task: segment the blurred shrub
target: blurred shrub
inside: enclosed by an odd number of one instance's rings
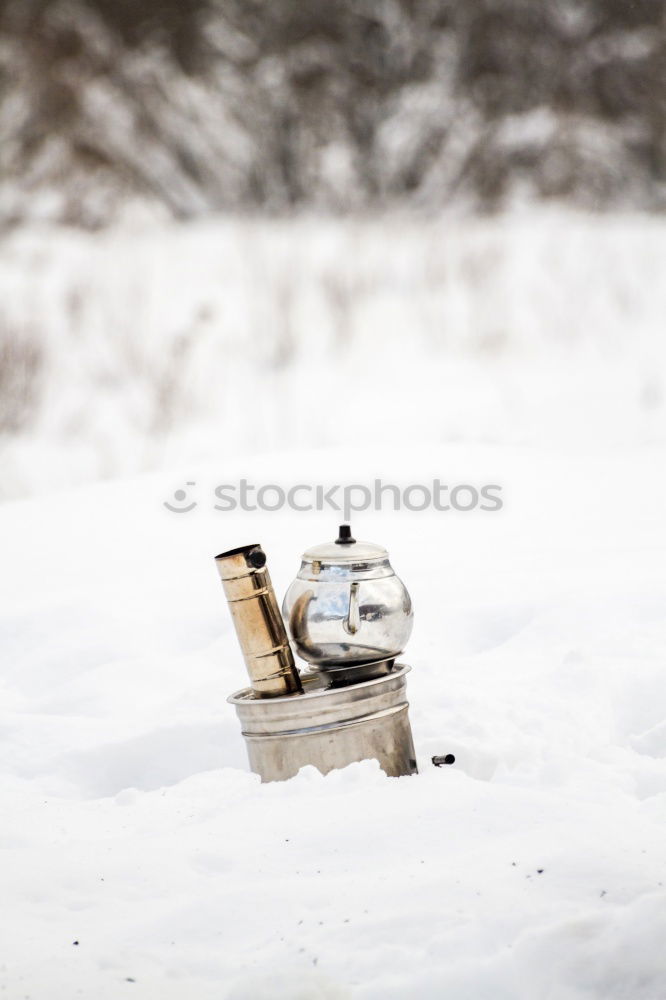
[[[429,209],[457,202],[473,209],[494,210],[517,198],[562,198],[597,210],[617,206],[661,210],[666,202],[666,38],[662,0],[464,0],[140,0],[0,0],[0,82],[4,98],[0,112],[0,217],[16,223],[27,217],[53,218],[85,226],[105,225],[127,204],[138,201],[154,210],[185,218],[205,211],[256,208],[278,212],[302,204],[341,212],[398,202]]]
[[[22,429],[34,414],[43,366],[42,350],[36,337],[25,331],[18,331],[1,328],[0,333],[0,433],[11,433]]]

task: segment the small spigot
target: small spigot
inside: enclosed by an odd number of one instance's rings
[[[455,761],[455,756],[450,753],[445,755],[436,755],[431,758],[433,766],[440,767],[444,765],[452,765]]]

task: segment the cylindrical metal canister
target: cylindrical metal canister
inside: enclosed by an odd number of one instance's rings
[[[276,697],[302,692],[302,687],[289,642],[266,565],[266,557],[260,545],[254,544],[233,549],[216,556],[216,562],[251,682],[253,693],[263,697]]]
[[[318,673],[303,676],[304,694],[297,698],[282,697],[265,700],[256,698],[251,689],[243,689],[227,699],[235,706],[246,743],[251,768],[265,782],[290,778],[306,765],[314,765],[322,774],[364,759],[376,759],[388,776],[414,775],[417,769],[406,697],[406,676],[410,669],[407,665],[397,664],[391,672],[383,676],[342,687],[329,687],[330,681]]]

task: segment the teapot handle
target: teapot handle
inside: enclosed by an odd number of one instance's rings
[[[360,629],[360,613],[358,593],[359,587],[359,583],[355,582],[351,584],[348,611],[346,620],[343,623],[343,627],[348,634],[354,635]]]

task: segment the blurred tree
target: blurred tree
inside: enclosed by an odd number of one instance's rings
[[[27,217],[54,218],[89,226],[106,224],[130,201],[184,218],[205,211],[260,207],[273,212],[300,204],[342,211],[399,202],[432,209],[454,202],[491,211],[517,198],[561,198],[599,210],[615,206],[663,209],[666,198],[666,28],[664,0],[367,0],[37,0],[0,0],[0,217],[15,223]]]

